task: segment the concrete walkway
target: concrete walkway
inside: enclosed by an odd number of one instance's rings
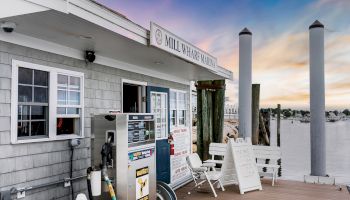
[[[187,199],[196,200],[214,199],[219,200],[229,200],[234,199],[241,200],[343,200],[350,199],[350,195],[347,190],[345,186],[342,186],[342,190],[340,191],[337,190],[336,186],[325,185],[307,184],[302,182],[290,181],[278,180],[274,187],[271,186],[271,180],[262,180],[263,190],[250,192],[243,195],[239,194],[237,186],[225,186],[226,192],[217,189],[218,198],[214,198],[212,194],[209,189],[208,185],[205,184],[198,192],[198,189],[192,190],[193,186],[193,182],[175,191],[179,200]],[[191,194],[187,194],[190,190]]]

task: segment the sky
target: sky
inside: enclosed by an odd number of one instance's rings
[[[279,103],[284,107],[309,109],[309,32],[308,27],[317,19],[325,25],[325,67],[326,105],[327,109],[337,109],[350,108],[350,0],[217,0],[98,0],[98,2],[121,13],[134,22],[148,29],[151,21],[155,22],[170,31],[218,58],[218,64],[232,71],[235,79],[227,82],[226,96],[228,96],[231,104],[238,104],[238,33],[246,26],[253,34],[253,83],[260,83],[260,107],[275,107]]]

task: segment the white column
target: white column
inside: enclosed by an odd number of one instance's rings
[[[238,111],[239,115],[239,137],[251,137],[252,127],[252,33],[245,27],[239,34],[239,107]]]
[[[310,136],[311,152],[311,175],[316,176],[326,176],[326,160],[325,127],[325,90],[324,57],[324,26],[320,22],[316,20],[309,28],[310,52],[310,105],[311,119],[310,130],[311,138]]]

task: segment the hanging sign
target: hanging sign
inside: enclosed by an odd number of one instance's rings
[[[249,138],[244,139],[242,138],[235,139],[237,140],[231,139],[229,140],[225,156],[223,165],[221,170],[223,177],[223,185],[236,184],[239,186],[240,193],[243,194],[246,192],[254,190],[262,190],[260,178],[256,164],[255,158],[252,146],[251,139]]]
[[[190,172],[187,166],[186,159],[186,158],[190,153],[191,149],[191,145],[189,129],[186,127],[181,127],[183,128],[178,128],[174,129],[171,133],[174,141],[174,155],[171,155],[171,184],[175,184],[182,181],[187,178],[191,176]]]
[[[188,61],[207,68],[209,69],[213,69],[217,67],[217,59],[214,57],[182,39],[169,31],[156,24],[151,21],[150,30],[150,45],[161,49],[177,56]]]

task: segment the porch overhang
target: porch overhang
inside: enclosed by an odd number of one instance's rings
[[[191,81],[204,80],[232,79],[232,72],[221,67],[217,67],[212,70],[196,64],[188,62],[182,59],[157,48],[149,46],[149,31],[139,26],[122,16],[109,10],[94,2],[83,0],[77,1],[68,1],[66,6],[71,5],[65,9],[61,8],[54,9],[43,6],[45,1],[37,1],[35,5],[42,2],[41,9],[37,8],[31,13],[23,11],[24,14],[9,16],[0,19],[0,21],[10,21],[16,23],[17,26],[14,32],[10,34],[1,31],[0,36],[0,40],[34,48],[49,52],[79,59],[84,59],[84,53],[87,49],[95,51],[96,58],[95,63],[138,73],[150,76],[187,84]],[[27,3],[33,1],[15,0]],[[85,1],[87,4],[80,4]],[[89,6],[85,8],[80,6]]]

